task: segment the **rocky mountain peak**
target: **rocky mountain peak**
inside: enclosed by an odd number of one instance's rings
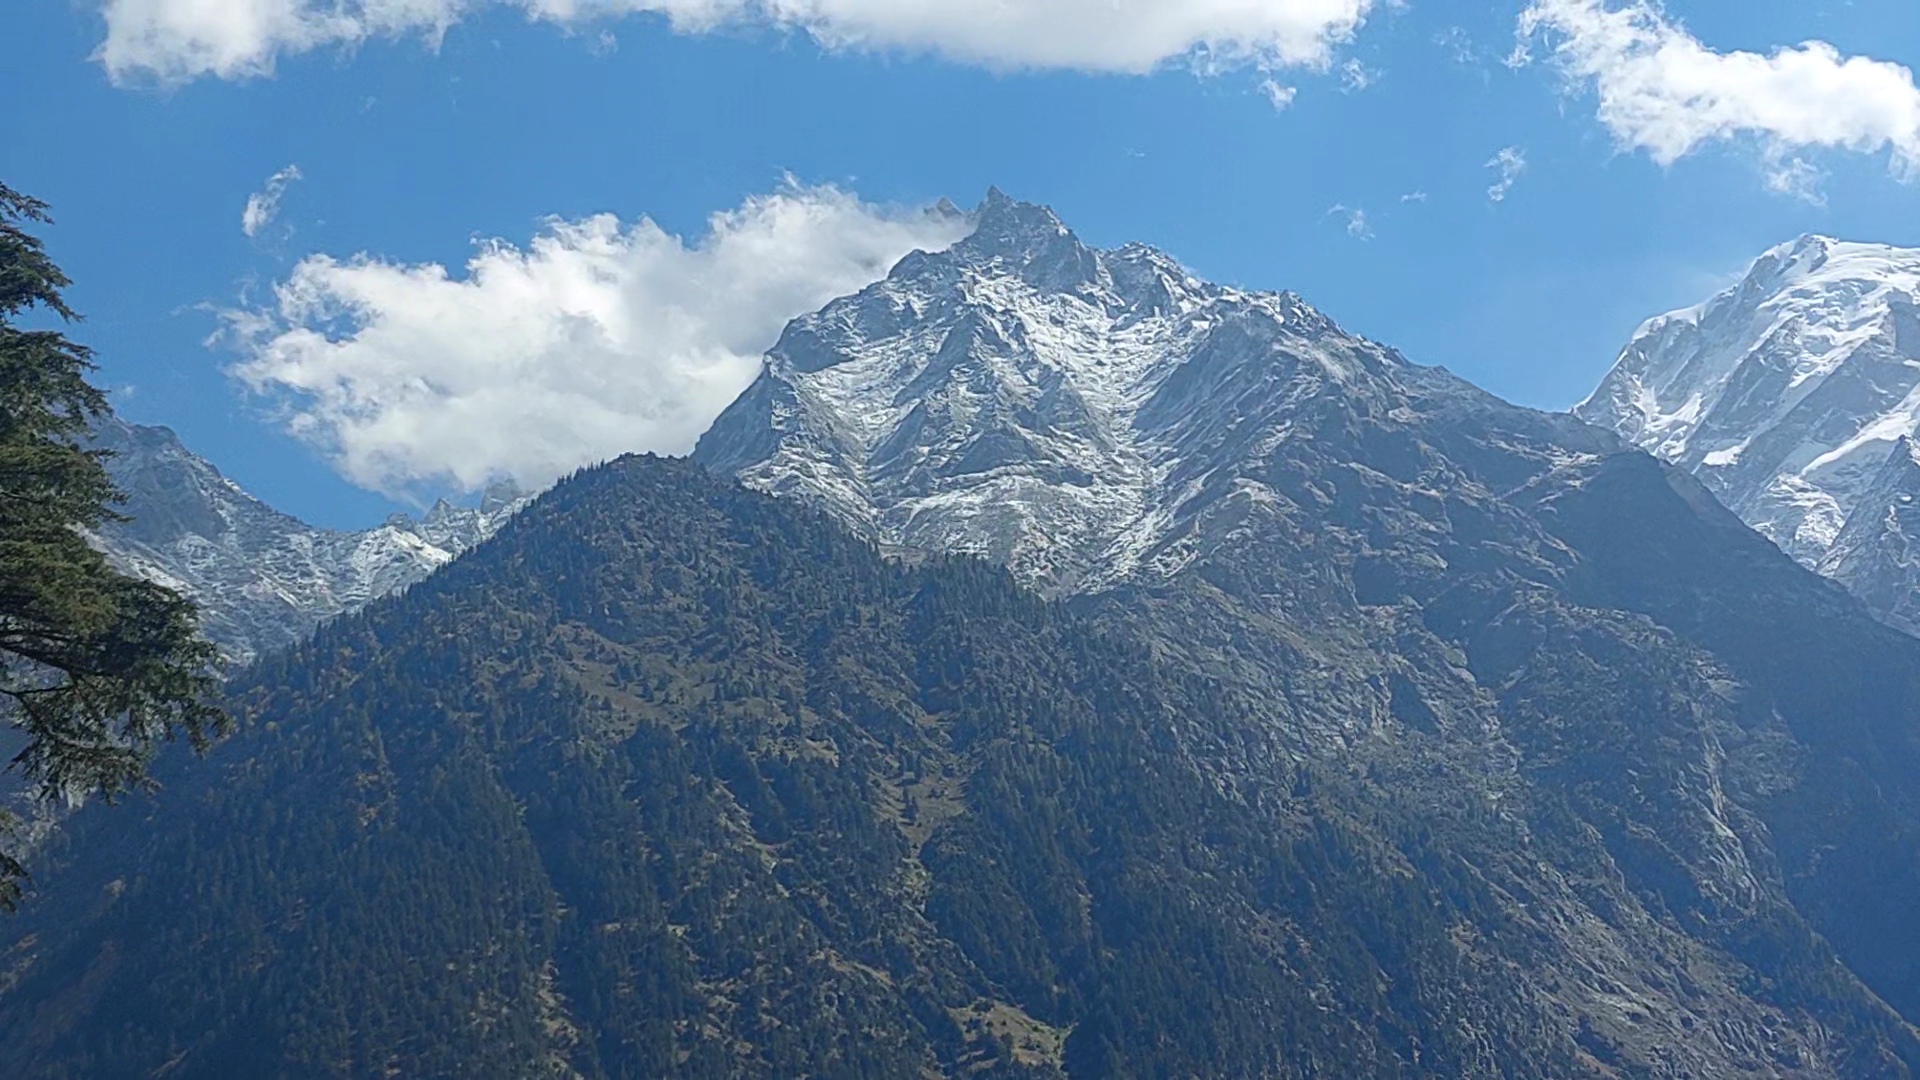
[[[1909,538],[1920,534],[1906,507],[1920,488],[1912,452],[1920,411],[1920,251],[1809,234],[1765,252],[1738,283],[1700,304],[1646,322],[1593,396],[1574,411],[1691,470],[1732,510],[1802,563],[1839,579],[1883,618],[1905,629],[1920,629],[1913,598],[1920,593],[1920,561],[1909,556]]]
[[[531,494],[510,478],[505,478],[488,485],[483,491],[478,510],[483,514],[497,514],[525,501]]]
[[[1763,254],[1739,283],[1702,304],[1650,320],[1636,334],[1596,393],[1574,411],[1695,472],[1735,511],[1801,561],[1813,566],[1823,558],[1896,441],[1920,429],[1920,251],[1808,235]]]
[[[950,249],[949,257],[981,272],[1007,271],[1017,275],[1043,289],[1059,291],[1082,290],[1097,284],[1100,276],[1099,257],[1070,230],[1049,207],[1015,200],[993,187],[972,215],[973,232]]]
[[[1106,588],[1148,567],[1177,568],[1192,556],[1183,537],[1231,486],[1226,477],[1253,469],[1281,443],[1310,437],[1335,414],[1389,414],[1405,400],[1398,373],[1413,370],[1393,352],[1346,333],[1294,294],[1244,291],[1204,282],[1168,255],[1142,243],[1101,251],[1083,244],[1051,211],[994,191],[978,209],[979,231],[947,252],[911,254],[881,283],[793,322],[771,353],[761,379],[719,419],[695,452],[703,464],[765,490],[805,497],[884,545],[981,554],[1049,594]],[[1429,386],[1465,385],[1433,374]]]
[[[1770,249],[1757,260],[1746,276],[1746,280],[1755,285],[1777,283],[1801,275],[1816,272],[1830,259],[1841,242],[1835,238],[1809,233]]]

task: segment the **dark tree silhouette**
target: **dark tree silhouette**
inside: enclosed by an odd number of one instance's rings
[[[21,316],[47,312],[68,323],[77,318],[61,296],[69,282],[28,227],[48,221],[45,205],[0,183],[0,718],[25,738],[7,767],[21,770],[42,798],[118,795],[142,779],[153,744],[184,734],[200,746],[226,724],[211,700],[213,651],[199,636],[194,606],[165,588],[118,573],[87,541],[86,532],[115,517],[113,505],[119,497],[103,464],[104,453],[86,447],[88,427],[111,411],[105,396],[87,380],[93,369],[90,350],[55,330],[18,326]],[[0,907],[17,901],[24,869],[10,856],[0,855]]]

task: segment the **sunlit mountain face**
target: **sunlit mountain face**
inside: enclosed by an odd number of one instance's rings
[[[1700,305],[1651,320],[1636,335],[1599,389],[1575,412],[1692,471],[1732,509],[1795,558],[1842,581],[1882,618],[1915,632],[1915,596],[1920,593],[1920,563],[1910,556],[1912,538],[1906,509],[1919,494],[1909,448],[1920,421],[1920,251],[1809,236],[1764,254],[1739,283]]]

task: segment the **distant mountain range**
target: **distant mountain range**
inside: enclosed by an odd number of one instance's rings
[[[908,256],[883,282],[795,322],[689,463],[632,458],[581,473],[509,518],[463,559],[239,674],[232,698],[250,723],[208,761],[166,761],[163,790],[110,813],[82,813],[37,862],[41,892],[0,941],[0,1042],[20,1076],[457,1075],[625,1076],[1915,1078],[1920,1059],[1920,647],[1722,507],[1704,450],[1669,465],[1578,417],[1521,409],[1339,327],[1296,297],[1211,286],[1152,249],[1085,246],[1051,211],[992,193],[952,250]],[[1859,517],[1836,528],[1819,555],[1891,551]],[[1879,454],[1852,499],[1907,483],[1899,455]]]
[[[1808,236],[1764,254],[1739,283],[1700,305],[1651,320],[1640,329],[1598,391],[1575,412],[1694,472],[1735,512],[1797,559],[1842,581],[1883,619],[1920,634],[1920,558],[1915,558],[1912,503],[1920,493],[1920,471],[1911,467],[1910,441],[1920,423],[1920,251]]]
[[[96,428],[95,445],[112,452],[108,470],[128,499],[117,510],[130,520],[107,524],[97,536],[98,543],[121,568],[175,588],[201,605],[204,630],[229,658],[241,662],[306,638],[321,622],[415,583],[497,531],[502,522],[527,503],[524,495],[509,485],[490,490],[478,508],[458,507],[443,501],[418,521],[401,515],[370,531],[342,532],[315,528],[265,505],[219,473],[211,463],[187,450],[171,430],[110,420]]]

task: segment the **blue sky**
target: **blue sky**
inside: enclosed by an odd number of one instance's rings
[[[612,213],[614,257],[657,240],[623,232],[644,216],[696,246],[712,216],[779,192],[806,206],[829,184],[847,201],[817,224],[848,250],[837,262],[772,247],[792,280],[723,282],[729,305],[657,300],[663,274],[739,275],[740,258],[649,257],[618,290],[622,304],[581,362],[683,370],[691,355],[728,350],[723,385],[783,304],[858,277],[877,254],[926,228],[913,211],[944,196],[970,207],[990,184],[1055,208],[1085,239],[1105,246],[1143,239],[1221,282],[1295,290],[1347,326],[1524,404],[1562,409],[1588,393],[1642,318],[1706,298],[1765,248],[1808,231],[1920,247],[1920,186],[1902,178],[1920,153],[1920,98],[1885,64],[1852,81],[1813,78],[1812,114],[1795,115],[1797,88],[1705,60],[1708,77],[1727,76],[1714,115],[1604,117],[1602,90],[1631,97],[1634,57],[1555,50],[1583,40],[1572,22],[1531,35],[1533,63],[1509,66],[1524,2],[1322,0],[1368,7],[1364,23],[1319,45],[1217,50],[1211,66],[1174,54],[1147,74],[1098,69],[1140,65],[1091,26],[1088,51],[1063,61],[966,26],[968,1],[911,0],[936,14],[886,46],[845,47],[831,23],[781,28],[750,16],[710,28],[651,14],[528,21],[544,0],[458,6],[437,47],[415,28],[283,43],[267,72],[185,69],[152,44],[95,58],[109,32],[99,4],[34,0],[5,16],[0,98],[29,104],[0,114],[0,179],[52,203],[59,223],[47,234],[123,416],[176,428],[191,446],[269,502],[323,525],[364,526],[410,501],[477,482],[437,465],[466,444],[431,434],[465,426],[491,441],[515,439],[513,404],[551,386],[527,361],[488,355],[500,392],[468,394],[448,416],[390,413],[382,396],[464,374],[505,323],[460,339],[432,284],[388,279],[436,263],[460,280],[481,239],[525,247],[564,223]],[[1714,57],[1825,42],[1839,56],[1920,65],[1920,7],[1909,0],[1674,0],[1643,15]],[[273,296],[312,257],[366,255],[395,273],[380,281],[325,267],[305,279],[314,297],[358,296],[372,308],[284,311]],[[333,413],[287,386],[304,376],[346,380],[373,414],[365,456],[348,460]],[[539,261],[523,265],[529,284],[470,297],[501,321],[544,296]],[[713,388],[684,393],[663,374],[608,391],[710,410]],[[271,220],[248,237],[242,210],[288,166],[297,168]],[[544,452],[499,458],[535,471],[571,453],[563,396]],[[685,435],[642,401],[631,421],[632,450]],[[1626,0],[1554,0],[1568,10],[1619,14]],[[595,449],[622,437],[618,410],[598,418]],[[1496,202],[1497,154],[1525,163]],[[110,0],[122,21],[174,0]],[[389,325],[385,339],[358,338],[369,310]],[[298,347],[300,359],[259,367],[264,350]],[[751,318],[729,326],[731,306],[757,304]],[[536,362],[566,366],[571,354],[550,349]],[[1266,83],[1294,91],[1277,109]],[[255,388],[232,374],[252,359]],[[790,244],[825,234],[778,232]]]

